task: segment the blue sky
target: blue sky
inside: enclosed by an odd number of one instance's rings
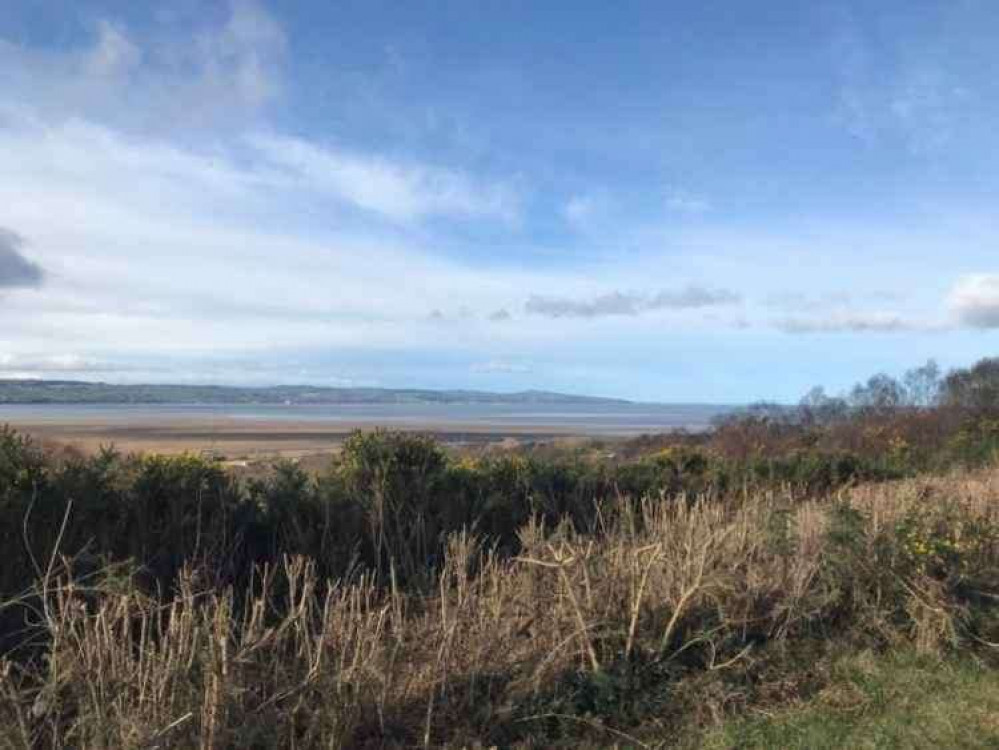
[[[159,381],[552,389],[668,401],[794,400],[816,382],[836,391],[878,370],[896,373],[933,357],[952,367],[995,353],[999,337],[999,77],[999,4],[977,0],[808,3],[356,2],[177,2],[169,3],[15,1],[0,5],[0,376]]]

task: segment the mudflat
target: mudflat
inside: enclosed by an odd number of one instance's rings
[[[70,445],[88,453],[110,444],[124,452],[155,452],[169,454],[188,452],[210,452],[234,459],[250,459],[276,456],[293,457],[335,452],[346,436],[355,430],[383,428],[430,434],[447,444],[477,444],[510,440],[540,440],[574,436],[578,432],[563,426],[549,427],[506,425],[420,423],[409,420],[395,422],[382,420],[340,422],[253,420],[226,418],[173,418],[164,416],[117,418],[77,417],[54,420],[49,418],[23,417],[16,420],[5,420],[9,426],[43,442]]]
[[[563,405],[331,405],[327,406],[217,405],[173,405],[137,404],[107,405],[42,404],[36,405],[0,405],[0,422],[45,442],[66,444],[89,453],[109,444],[124,452],[207,452],[235,460],[280,456],[295,457],[336,452],[345,437],[355,430],[390,429],[430,434],[445,444],[456,446],[594,437],[616,438],[684,429],[697,431],[706,428],[723,407],[697,405],[585,404]]]

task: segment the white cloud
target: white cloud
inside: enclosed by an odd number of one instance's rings
[[[513,220],[518,212],[518,200],[513,190],[503,185],[483,184],[461,172],[417,163],[399,163],[383,158],[318,146],[300,139],[271,135],[257,135],[250,138],[251,145],[275,168],[281,170],[303,187],[328,193],[359,207],[396,220],[408,220],[437,215],[485,217]]]
[[[976,274],[963,277],[956,284],[950,293],[949,304],[959,323],[973,328],[988,329],[999,329],[999,274]]]
[[[554,284],[547,274],[523,270],[486,271],[437,256],[423,231],[332,228],[327,210],[318,221],[287,209],[312,201],[330,202],[328,193],[250,158],[255,152],[187,149],[156,136],[141,137],[78,118],[49,124],[33,112],[0,122],[0,151],[5,157],[0,180],[0,223],[17,229],[17,253],[28,247],[31,261],[46,270],[46,283],[36,290],[3,296],[0,352],[34,362],[38,351],[79,351],[79,356],[102,362],[128,362],[153,356],[188,359],[204,372],[209,357],[224,352],[260,353],[282,349],[424,350],[444,345],[426,310],[458,310],[446,344],[488,354],[492,346],[546,335],[538,326],[528,331],[489,322],[486,311],[503,309],[526,288],[549,288]]]

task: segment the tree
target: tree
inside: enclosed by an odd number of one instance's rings
[[[822,386],[815,386],[801,399],[799,407],[802,421],[806,423],[825,425],[843,419],[848,415],[849,407],[844,398],[828,396]]]
[[[980,361],[970,368],[954,370],[944,379],[940,399],[943,404],[971,411],[976,414],[992,414],[999,411],[999,358],[987,358]]]
[[[939,402],[941,395],[941,372],[936,360],[930,359],[923,366],[911,369],[904,374],[903,380],[909,405],[924,408],[932,407]]]
[[[850,394],[849,399],[850,405],[856,409],[865,412],[882,413],[895,410],[906,404],[906,391],[898,381],[883,373],[872,376],[866,383],[855,385]]]

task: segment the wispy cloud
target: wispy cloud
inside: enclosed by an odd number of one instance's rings
[[[519,211],[518,195],[510,187],[498,184],[484,184],[461,172],[426,164],[396,162],[381,157],[364,155],[316,145],[300,139],[271,135],[256,135],[249,139],[250,143],[272,166],[280,169],[305,187],[326,192],[358,207],[395,220],[409,220],[430,216],[489,217],[514,221]]]
[[[488,315],[488,320],[495,322],[501,322],[510,320],[512,316],[508,310],[504,308],[501,308],[494,311]]]
[[[973,90],[948,68],[946,60],[927,55],[898,66],[885,65],[881,58],[883,51],[853,22],[842,25],[833,39],[831,49],[839,79],[838,97],[834,108],[836,118],[850,134],[870,145],[882,140],[901,140],[912,154],[925,155],[939,153],[956,139],[968,116],[977,104]]]
[[[821,316],[791,316],[777,320],[773,323],[781,331],[791,334],[836,333],[898,333],[919,330],[931,330],[933,326],[910,320],[898,314],[887,312],[883,313],[845,312]]]
[[[818,313],[841,314],[845,308],[856,308],[864,305],[896,303],[904,299],[902,294],[886,290],[880,290],[868,292],[841,291],[815,293],[789,292],[771,293],[764,298],[763,303],[768,308],[793,312],[799,314],[803,312]]]
[[[777,316],[769,323],[778,330],[791,334],[834,333],[897,333],[942,330],[947,323],[914,313],[905,303],[906,295],[888,290],[833,290],[821,292],[783,292],[766,295],[761,301],[763,308],[774,311]]]
[[[973,328],[986,329],[999,329],[999,274],[977,274],[960,278],[950,293],[949,306],[960,324]]]
[[[97,39],[93,48],[86,57],[86,70],[97,76],[113,76],[123,74],[137,67],[141,62],[143,55],[142,51],[130,38],[127,32],[119,25],[107,20],[101,20],[97,27]]]
[[[929,66],[924,68],[911,71],[902,79],[896,83],[888,105],[895,122],[905,135],[911,150],[917,153],[933,153],[947,147],[957,136],[968,108],[974,101],[975,97],[967,87],[940,67]]]
[[[238,133],[232,148],[188,145],[157,133],[145,136],[81,118],[54,122],[38,111],[31,116],[0,121],[0,153],[5,154],[0,190],[1,219],[33,242],[27,247],[11,233],[5,234],[4,285],[46,282],[36,294],[4,294],[0,348],[9,353],[79,348],[82,355],[95,355],[108,349],[127,359],[169,351],[193,354],[213,350],[257,352],[280,346],[415,350],[435,343],[489,353],[496,344],[484,331],[510,342],[541,336],[539,332],[487,321],[488,312],[501,310],[523,289],[557,289],[553,274],[528,268],[482,269],[437,252],[438,225],[399,229],[393,221],[329,221],[338,208],[329,194],[308,181],[297,181],[246,146]],[[450,325],[447,342],[440,340],[441,325],[427,316],[435,308]],[[321,216],[296,210],[303,205],[324,207]],[[0,109],[6,95],[0,87]]]
[[[202,59],[203,75],[216,84],[233,83],[242,99],[255,106],[261,105],[279,95],[283,84],[280,64],[286,52],[287,40],[282,26],[263,6],[252,0],[235,0],[232,5],[232,13],[220,32],[205,32],[200,35],[197,46]]]
[[[25,257],[22,251],[26,244],[23,238],[13,231],[0,227],[0,289],[5,289],[25,287],[37,287],[41,285],[44,279],[44,272],[38,264]]]
[[[471,372],[477,374],[527,374],[532,372],[531,366],[527,364],[500,360],[491,360],[486,362],[478,363],[473,364],[470,368]]]
[[[731,290],[701,287],[692,285],[677,291],[662,290],[645,303],[645,309],[651,310],[664,309],[692,309],[739,304],[742,298],[739,294]]]
[[[527,313],[554,318],[592,318],[608,316],[634,316],[647,312],[659,310],[685,310],[737,304],[742,298],[736,293],[726,289],[714,289],[696,286],[689,286],[680,290],[664,290],[652,295],[616,291],[587,299],[577,299],[532,295],[524,305]]]
[[[26,355],[0,354],[0,374],[11,376],[41,375],[55,373],[85,373],[118,372],[129,368],[125,365],[113,363],[72,353],[62,354]]]
[[[67,48],[36,49],[0,40],[0,77],[4,90],[0,94],[0,105],[30,108],[49,120],[88,118],[132,132],[165,133],[227,125],[246,126],[259,111],[280,98],[283,91],[287,41],[281,23],[255,0],[233,0],[220,24],[200,21],[189,27],[156,26],[139,35],[117,21],[104,18],[93,23],[91,37],[86,44]]]
[[[614,292],[586,300],[580,300],[532,295],[525,304],[525,312],[553,318],[572,317],[589,318],[616,315],[637,315],[640,311],[641,298],[635,295],[618,292]]]

